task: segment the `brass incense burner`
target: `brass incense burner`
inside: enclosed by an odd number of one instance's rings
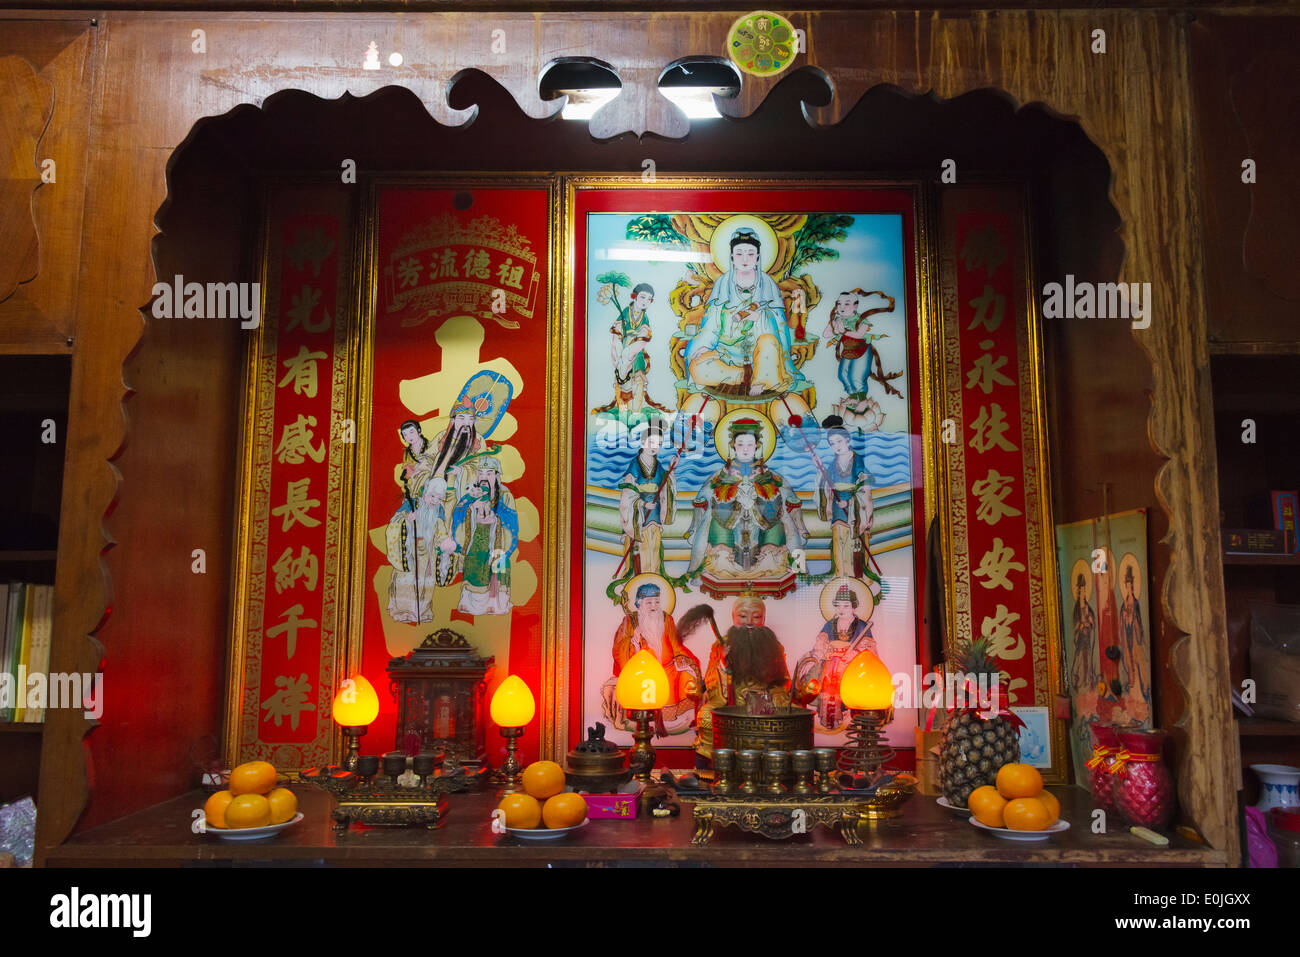
[[[605,740],[605,726],[598,721],[594,727],[588,729],[587,738],[568,752],[565,763],[568,782],[576,790],[587,790],[593,793],[614,793],[631,778],[631,772],[627,766],[626,755],[622,750]]]
[[[799,707],[777,707],[772,714],[750,714],[743,705],[713,708],[713,749],[780,751],[812,750],[813,746],[813,729],[814,713],[811,709]]]
[[[379,773],[380,757],[373,755],[360,756],[356,772],[333,766],[309,769],[300,773],[300,781],[317,786],[334,796],[337,802],[332,814],[335,830],[344,830],[353,822],[374,826],[396,826],[419,825],[431,828],[437,827],[447,807],[446,794],[480,789],[488,773],[485,768],[469,774],[452,754],[436,755],[426,753],[414,756],[411,763],[418,783],[411,785],[399,783],[399,777],[407,772],[407,758],[403,755],[383,758],[383,774]]]

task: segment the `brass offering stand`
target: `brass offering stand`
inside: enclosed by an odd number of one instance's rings
[[[836,756],[834,749],[803,750],[794,752],[715,749],[713,753],[716,775],[711,794],[697,799],[694,808],[695,830],[691,844],[699,846],[710,842],[715,828],[732,826],[773,839],[785,839],[819,825],[837,831],[848,846],[861,847],[863,842],[858,830],[859,823],[898,816],[901,805],[916,791],[916,779],[906,774],[884,775],[874,786],[862,789],[841,789],[835,768]]]
[[[380,758],[375,755],[360,756],[356,772],[333,766],[309,769],[300,773],[300,780],[318,787],[334,796],[337,802],[332,812],[335,830],[344,830],[353,822],[374,826],[396,826],[421,825],[430,828],[437,827],[448,805],[446,794],[478,790],[489,772],[484,768],[470,775],[451,753],[443,755],[424,753],[413,757],[413,769],[420,782],[412,786],[398,784],[398,778],[407,771],[405,755],[384,755],[383,774],[379,774]]]

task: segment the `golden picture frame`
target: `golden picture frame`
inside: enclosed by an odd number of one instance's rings
[[[575,244],[583,197],[646,195],[657,199],[646,211],[671,210],[686,195],[769,196],[766,208],[791,207],[789,197],[872,192],[906,194],[911,231],[912,277],[905,292],[915,324],[914,358],[908,368],[909,402],[917,408],[906,430],[916,448],[908,467],[921,487],[923,507],[912,520],[913,542],[920,542],[937,515],[947,570],[970,572],[971,557],[961,553],[962,536],[953,533],[954,483],[964,479],[943,436],[944,420],[953,418],[945,400],[945,294],[943,269],[956,255],[944,247],[950,191],[912,177],[863,180],[731,175],[660,175],[650,184],[638,175],[524,173],[363,177],[346,235],[352,261],[339,267],[340,297],[348,303],[346,333],[335,341],[347,361],[339,383],[344,404],[330,416],[352,422],[356,440],[337,450],[338,487],[329,503],[344,517],[337,530],[335,579],[344,584],[336,596],[331,627],[340,640],[328,649],[331,665],[319,674],[334,683],[364,667],[384,703],[387,682],[365,653],[368,602],[377,588],[366,568],[367,538],[373,542],[374,520],[367,512],[378,428],[372,396],[375,331],[381,293],[379,201],[385,190],[519,189],[544,192],[545,224],[533,234],[545,236],[544,297],[531,305],[531,334],[546,340],[537,357],[545,379],[531,394],[545,396],[537,414],[545,421],[540,464],[527,463],[540,478],[536,597],[538,614],[530,644],[537,657],[538,716],[533,747],[538,755],[559,761],[581,735],[585,717],[578,688],[582,680],[582,625],[589,606],[571,587],[581,576],[585,534],[576,512],[583,492],[574,476],[585,439],[573,417],[581,384],[574,378],[578,349],[603,348],[579,337],[578,281],[587,266]],[[225,755],[232,762],[251,754],[239,746],[250,684],[256,553],[253,540],[260,471],[267,465],[267,452],[253,441],[266,414],[253,388],[245,396],[233,626]],[[1020,204],[1024,296],[1020,304],[1025,354],[1016,363],[1026,381],[1026,434],[1033,436],[1037,542],[1051,542],[1041,331],[1034,299],[1026,213]],[[1027,642],[1045,670],[1033,704],[1052,703],[1059,688],[1060,643],[1054,583],[1032,612],[1036,628]],[[291,187],[284,181],[269,186],[261,258],[266,317],[280,306],[271,276],[278,260],[271,241],[273,192]],[[943,574],[949,640],[971,631],[960,627],[958,575]],[[1048,782],[1061,782],[1068,760],[1061,723],[1053,716],[1052,766],[1043,770]],[[342,738],[330,722],[329,745],[312,751],[312,764],[338,760]],[[1056,581],[1052,550],[1039,548],[1043,582]],[[249,384],[267,360],[256,344],[249,354]],[[922,607],[915,604],[913,641],[920,655]],[[923,586],[924,554],[914,555],[918,590]],[[827,395],[840,389],[832,378],[812,383]],[[831,304],[824,294],[816,307],[819,322]]]

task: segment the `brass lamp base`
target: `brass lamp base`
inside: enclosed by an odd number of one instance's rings
[[[653,780],[652,773],[656,757],[656,753],[651,744],[652,738],[650,727],[653,712],[646,710],[631,710],[627,715],[636,723],[633,734],[634,746],[627,758],[628,766],[634,779],[643,786],[638,800],[638,815],[645,817],[666,798],[675,798],[676,791],[662,783]]]
[[[517,741],[524,733],[524,727],[500,727],[500,733],[507,741],[507,758],[500,768],[492,774],[492,785],[499,788],[498,794],[503,796],[508,794],[517,793],[522,790],[522,767],[517,758]]]
[[[369,726],[343,726],[342,731],[347,740],[347,748],[342,767],[345,771],[353,772],[357,771],[358,761],[360,756],[359,747],[360,738],[366,734]]]

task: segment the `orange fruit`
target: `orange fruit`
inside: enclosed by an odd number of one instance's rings
[[[541,802],[563,791],[565,786],[565,774],[560,765],[555,762],[543,760],[534,762],[523,771],[522,782],[525,792]]]
[[[229,790],[222,790],[211,795],[205,803],[203,809],[207,826],[222,828],[228,827],[225,821],[225,812],[234,797]]]
[[[273,765],[264,761],[254,761],[239,765],[230,774],[229,789],[234,796],[249,794],[265,795],[276,787],[276,771]]]
[[[1008,800],[1035,797],[1044,789],[1040,772],[1030,765],[1017,763],[1007,763],[1000,768],[996,777],[996,786],[999,793]]]
[[[518,793],[506,794],[497,807],[505,813],[505,823],[507,827],[526,829],[538,828],[542,820],[542,807],[537,799],[528,794]]]
[[[546,827],[552,829],[571,827],[582,823],[586,818],[588,809],[585,799],[579,794],[571,792],[562,792],[549,798],[542,809],[542,817]]]
[[[1004,822],[1004,810],[1008,802],[999,793],[996,788],[987,785],[979,788],[972,792],[968,798],[968,807],[977,821],[987,826],[1002,828],[1006,826]]]
[[[1060,816],[1060,801],[1051,793],[1045,789],[1035,796],[1035,797],[1043,803],[1047,809],[1049,814],[1049,825],[1056,822]]]
[[[265,826],[271,824],[271,809],[267,798],[259,794],[243,794],[234,797],[226,809],[225,814],[226,827],[233,829],[248,828]]]
[[[1050,824],[1050,813],[1046,805],[1036,797],[1014,799],[1008,802],[1003,812],[1005,824],[1008,829],[1022,831],[1042,831]]]
[[[298,807],[298,801],[295,794],[287,788],[280,787],[273,790],[267,795],[267,800],[270,807],[271,823],[276,824],[284,823],[290,820],[296,815]]]

